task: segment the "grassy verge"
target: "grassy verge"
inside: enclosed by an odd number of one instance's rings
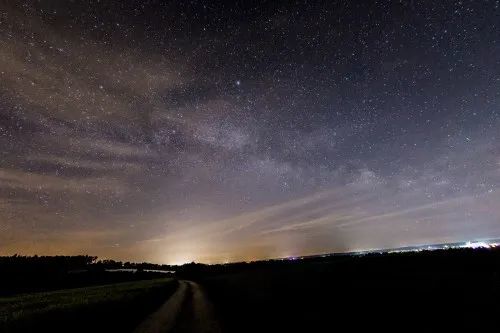
[[[70,332],[132,331],[139,322],[149,313],[153,311],[173,293],[177,286],[177,281],[172,279],[157,279],[90,287],[22,295],[0,299],[0,332],[44,331],[59,332]]]

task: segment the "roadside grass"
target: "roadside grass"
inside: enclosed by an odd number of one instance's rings
[[[0,332],[50,331],[54,332],[63,331],[82,332],[91,331],[95,332],[108,331],[132,331],[141,321],[146,316],[153,311],[175,291],[178,281],[173,279],[157,279],[72,289],[20,295],[12,297],[0,298]]]

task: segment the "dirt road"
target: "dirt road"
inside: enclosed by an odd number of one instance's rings
[[[219,325],[214,316],[213,308],[205,293],[197,283],[190,281],[179,281],[179,287],[169,299],[155,312],[148,317],[136,328],[135,333],[167,333],[174,332],[185,333],[189,332],[210,333],[221,333]]]

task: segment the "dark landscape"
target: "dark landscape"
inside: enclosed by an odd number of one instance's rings
[[[455,249],[399,253],[369,253],[362,255],[338,255],[217,265],[189,264],[178,266],[124,263],[112,261],[97,261],[95,257],[0,257],[1,281],[0,320],[2,332],[26,332],[35,330],[89,332],[133,332],[152,313],[171,298],[180,297],[175,309],[168,310],[175,313],[169,332],[193,331],[191,321],[200,314],[186,314],[195,308],[190,297],[175,295],[181,287],[178,281],[193,281],[196,285],[188,285],[186,293],[192,293],[195,288],[201,288],[211,307],[210,320],[215,322],[217,329],[213,330],[204,323],[202,332],[269,332],[286,331],[295,332],[331,330],[335,327],[346,327],[350,329],[397,328],[411,323],[411,327],[449,329],[456,327],[495,328],[498,322],[500,287],[500,252],[499,248],[481,249]],[[131,266],[139,268],[136,272],[106,271]],[[170,273],[145,272],[141,267],[166,271]]]

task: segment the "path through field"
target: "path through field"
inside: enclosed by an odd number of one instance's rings
[[[190,281],[179,281],[179,287],[171,297],[155,312],[148,317],[136,328],[135,333],[169,333],[173,332],[186,333],[192,332],[207,333],[220,333],[220,328],[218,323],[214,316],[213,308],[205,293],[197,283]]]

